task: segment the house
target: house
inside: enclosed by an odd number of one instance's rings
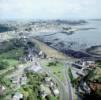
[[[82,66],[78,64],[72,63],[72,66],[76,68],[81,69],[82,67]]]
[[[24,67],[23,64],[18,65],[20,66],[16,66],[16,70],[17,68],[18,70],[23,68]]]
[[[25,85],[27,82],[27,77],[23,76],[20,77],[16,76],[11,78],[12,83],[18,85],[16,86],[20,85],[18,86],[22,85]]]
[[[59,91],[57,87],[55,86],[57,85],[54,85],[50,86],[51,93],[55,96],[58,96],[59,95]]]
[[[73,67],[80,69],[85,66],[85,62],[81,61],[83,60],[80,60],[76,61],[72,63],[71,63]]]
[[[40,65],[36,62],[34,62],[32,66],[24,70],[34,72],[40,72],[42,69]]]
[[[83,76],[83,77],[87,75],[89,71],[90,70],[86,68],[82,68],[81,70],[77,72],[78,75]]]
[[[85,61],[89,64],[95,64],[95,61]]]
[[[42,56],[43,54],[43,52],[41,50],[39,53],[39,56]]]
[[[83,89],[85,92],[86,93],[90,94],[91,92],[91,90],[86,82],[84,82],[83,85]]]
[[[74,61],[76,62],[72,63],[72,67],[73,66],[79,69],[84,68],[90,67],[95,68],[95,62],[93,61],[88,61],[80,60],[78,61]]]
[[[89,68],[95,68],[97,66],[95,64],[91,64],[90,63]]]
[[[47,57],[45,53],[42,51],[39,52],[39,57],[42,58],[46,58]]]
[[[12,100],[19,100],[23,99],[23,94],[19,93],[21,92],[16,92],[13,97]]]
[[[78,93],[83,94],[85,94],[85,90],[84,92],[80,87],[78,89]]]
[[[50,87],[54,87],[54,83],[52,81],[49,83]]]
[[[52,80],[51,77],[45,77],[45,81],[48,82],[50,82]]]
[[[90,86],[91,90],[96,91],[97,90],[101,90],[101,83],[94,82],[90,82]]]
[[[1,85],[0,86],[0,95],[3,95],[5,90],[5,87]]]
[[[27,81],[27,77],[24,76],[20,78],[20,84],[22,85],[26,85]]]
[[[54,89],[53,90],[53,94],[56,96],[60,95],[59,94],[59,90],[56,88]]]
[[[13,84],[18,84],[20,80],[20,78],[18,77],[12,77],[11,80]]]
[[[41,90],[41,94],[42,98],[44,98],[48,95],[51,95],[51,91],[50,91],[49,87],[42,84],[40,86]]]

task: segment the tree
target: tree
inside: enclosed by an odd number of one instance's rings
[[[0,61],[0,70],[5,69],[9,66],[8,62],[6,61]]]
[[[70,66],[68,69],[68,74],[72,84],[74,87],[74,79]]]
[[[27,72],[26,74],[29,80],[29,84],[28,82],[29,86],[29,87],[23,89],[29,93],[29,97],[28,95],[27,100],[41,100],[41,98],[39,94],[40,87],[39,87],[41,83],[41,82],[43,79],[43,75],[36,73],[31,72]],[[30,90],[30,91],[29,92],[29,90]]]

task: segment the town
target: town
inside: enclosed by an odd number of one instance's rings
[[[10,49],[12,49],[11,52],[9,51],[9,48],[3,49],[8,50],[8,53],[5,57],[4,52],[3,52],[1,56],[2,61],[0,63],[1,64],[0,67],[0,98],[4,99],[4,100],[8,99],[13,100],[19,100],[23,99],[34,100],[38,98],[40,100],[51,100],[51,98],[55,99],[56,97],[58,100],[60,94],[57,82],[52,78],[48,72],[44,69],[40,63],[40,59],[43,58],[45,58],[45,54],[41,51],[39,53],[37,48],[33,48],[32,45],[34,46],[35,45],[26,39],[24,38],[22,39],[21,37],[21,40],[14,40],[15,42],[16,47],[20,46],[23,46],[23,48],[26,51],[21,51],[22,49],[22,47],[18,49],[20,50],[17,51],[17,49],[14,55],[13,52],[12,51],[15,50],[11,47]],[[14,63],[14,65],[9,64],[9,59],[11,63]],[[26,41],[25,42],[21,43],[22,41]],[[15,60],[13,62],[13,59],[17,59]],[[35,93],[33,97],[33,95],[34,91]],[[19,44],[17,41],[20,41]],[[7,66],[11,66],[12,67],[7,67]],[[24,53],[24,56],[20,56],[23,55]],[[13,42],[13,39],[12,41],[10,42]],[[8,45],[11,46],[11,44]],[[22,52],[22,54],[20,53]],[[13,54],[9,54],[11,53]],[[2,58],[3,56],[3,60]]]
[[[0,100],[101,100],[101,10],[100,12],[101,6],[101,0],[0,0]]]
[[[35,34],[32,33],[35,32],[37,33],[40,32],[42,33],[52,31],[52,33],[55,28],[55,32],[62,32],[68,34],[73,34],[70,32],[78,31],[78,29],[72,28],[65,23],[65,21],[64,21],[60,23],[64,23],[58,25],[58,21],[54,22],[53,20],[54,23],[40,22],[31,23],[28,27],[28,24],[21,26],[22,27],[18,26],[23,24],[14,24],[16,25],[14,26],[18,28],[17,31],[14,27],[14,30],[7,31],[1,32],[0,37],[1,37],[0,42],[0,100],[79,100],[77,99],[83,100],[83,98],[90,98],[90,96],[99,97],[100,99],[101,95],[101,61],[96,59],[91,58],[85,59],[87,58],[77,58],[66,55],[63,53],[49,46],[43,42],[39,40]],[[9,24],[4,26],[7,26],[5,27],[11,26]],[[25,29],[30,28],[31,26],[31,29]],[[42,27],[40,26],[42,23]],[[49,24],[49,28],[45,28],[48,27]],[[77,22],[74,23],[78,24]],[[41,27],[42,29],[39,28]],[[58,28],[61,27],[63,28]],[[33,29],[35,28],[36,30]],[[46,29],[48,30],[43,30]]]

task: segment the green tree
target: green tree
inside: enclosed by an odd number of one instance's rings
[[[72,68],[68,68],[68,73],[71,81],[75,80],[74,79],[73,76],[71,69]]]
[[[8,62],[6,61],[0,61],[0,70],[5,69],[9,66]]]
[[[68,69],[68,74],[72,84],[74,87],[74,79],[70,66]]]
[[[39,87],[41,83],[41,82],[43,79],[43,75],[35,73],[29,72],[25,74],[27,75],[29,82],[28,81],[29,87],[23,89],[28,92],[29,96],[28,95],[27,100],[41,100],[41,98],[39,94],[40,87]],[[29,92],[29,90],[30,90],[30,91]]]

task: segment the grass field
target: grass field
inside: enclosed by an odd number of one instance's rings
[[[20,63],[20,61],[12,59],[4,59],[5,62],[6,60],[9,64],[9,67],[13,67]]]
[[[50,62],[49,60],[45,59],[40,61],[42,66],[49,69],[52,73],[58,77],[59,79],[64,80],[63,69],[64,66],[62,62],[59,62],[55,65],[48,66]],[[51,61],[54,63],[56,61]]]
[[[14,70],[14,67],[18,65],[20,62],[16,60],[12,59],[4,59],[4,61],[5,61],[10,65],[6,67],[8,68],[1,70],[0,71],[0,75],[3,75],[9,73],[13,70]]]
[[[2,74],[7,73],[14,69],[14,67],[21,63],[18,59],[19,57],[23,55],[23,49],[13,49],[13,50],[6,52],[1,53],[0,56],[0,61],[2,61],[8,64],[7,65],[4,69],[1,69],[0,71],[0,75],[4,75]]]
[[[10,50],[7,52],[1,53],[0,56],[1,59],[17,59],[21,56],[23,55],[24,51],[22,48],[17,48],[19,49],[14,49]]]

